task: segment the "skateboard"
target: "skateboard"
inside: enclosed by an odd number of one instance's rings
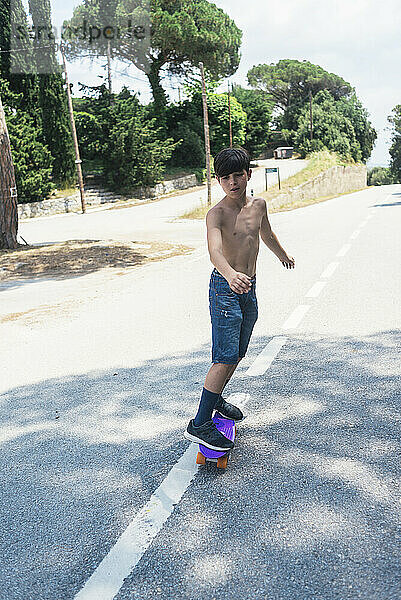
[[[218,451],[212,450],[201,444],[199,444],[199,451],[197,455],[196,463],[200,465],[204,465],[208,462],[216,462],[218,468],[226,469],[228,460],[231,450],[223,451]],[[216,425],[217,429],[226,437],[232,441],[235,441],[236,429],[235,421],[226,418],[216,412],[212,420]]]

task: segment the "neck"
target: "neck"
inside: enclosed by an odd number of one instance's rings
[[[245,206],[247,201],[247,196],[245,191],[244,194],[240,197],[237,199],[228,198],[232,204],[234,206],[240,210]]]

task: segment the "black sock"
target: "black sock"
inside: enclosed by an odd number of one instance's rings
[[[194,425],[198,426],[202,425],[208,421],[211,420],[214,407],[219,397],[219,394],[211,392],[205,388],[203,388],[201,399],[197,414],[194,420]]]

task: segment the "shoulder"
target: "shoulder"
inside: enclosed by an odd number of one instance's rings
[[[221,201],[218,203],[210,209],[209,210],[206,215],[206,221],[207,223],[215,226],[221,223],[223,219],[225,212],[225,208]]]
[[[255,207],[256,207],[264,214],[265,211],[268,212],[267,205],[267,203],[265,199],[261,197],[255,197],[254,199]]]

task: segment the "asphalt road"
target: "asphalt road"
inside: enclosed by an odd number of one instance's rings
[[[272,226],[283,246],[296,258],[296,270],[287,272],[263,244],[260,251],[256,286],[260,312],[248,354],[225,391],[248,399],[246,420],[240,425],[237,443],[225,472],[218,472],[213,465],[199,469],[164,524],[120,587],[116,599],[225,600],[231,598],[281,600],[397,600],[400,596],[400,371],[400,234],[401,186],[384,186],[270,217]],[[0,339],[1,469],[0,599],[5,600],[72,600],[94,573],[189,446],[181,434],[194,413],[211,358],[207,284],[212,267],[207,256],[203,221],[169,225],[181,230],[180,240],[199,240],[194,253],[133,269],[118,278],[102,272],[74,279],[0,286],[1,335]],[[31,241],[44,241],[35,228],[47,229],[49,239],[70,239],[78,215],[30,222]],[[285,338],[285,343],[264,374],[247,375],[272,339]],[[126,211],[108,211],[84,216],[87,223],[99,215],[113,215]],[[127,211],[134,222],[139,207]]]
[[[207,201],[207,195],[205,185],[177,196],[166,197],[162,200],[141,205],[131,208],[121,208],[109,210],[100,209],[89,210],[87,214],[73,213],[25,220],[20,223],[19,233],[29,244],[77,239],[92,239],[175,241],[202,246],[204,238],[203,231],[199,226],[199,221],[187,222],[183,224],[182,220],[176,220],[177,217]],[[304,160],[289,160],[285,161],[265,160],[258,163],[262,166],[253,170],[248,189],[256,195],[265,189],[265,167],[279,167],[281,179],[284,180],[304,168],[308,161]],[[212,189],[212,200],[219,200],[225,195],[215,180]],[[275,174],[268,174],[268,183],[273,184],[277,182]]]

